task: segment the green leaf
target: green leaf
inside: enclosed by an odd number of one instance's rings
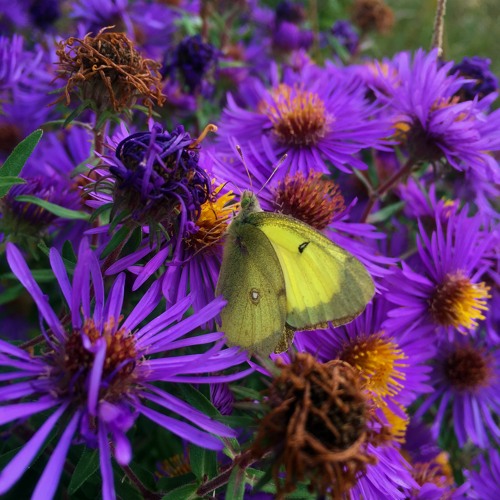
[[[43,135],[43,131],[41,129],[37,129],[17,145],[9,156],[5,161],[3,165],[0,169],[0,178],[17,177]],[[8,187],[2,187],[0,190],[0,198],[6,195],[9,189]]]
[[[400,201],[389,205],[374,213],[369,215],[367,222],[371,224],[383,222],[387,220],[400,210],[404,206],[405,202],[404,201]]]
[[[190,465],[193,472],[198,479],[205,480],[214,477],[217,473],[217,455],[215,451],[202,448],[195,445],[190,445],[189,450]]]
[[[101,254],[101,258],[106,258],[122,244],[124,240],[128,240],[130,233],[131,229],[127,226],[122,226],[112,237],[108,244],[106,246]]]
[[[230,498],[232,500],[243,500],[244,498],[246,480],[245,482],[246,471],[238,466],[235,466],[232,471],[227,485],[226,492],[226,498]]]
[[[14,176],[2,176],[4,177],[0,177],[0,189],[7,188],[8,190],[11,186],[21,184],[25,184],[26,180],[25,179]]]
[[[24,288],[20,283],[15,285],[10,285],[4,289],[0,295],[0,305],[3,305],[12,301],[22,295]],[[0,331],[0,336],[2,335]]]
[[[182,486],[171,491],[164,495],[162,500],[177,500],[181,499],[186,500],[191,500],[198,499],[199,497],[196,492],[197,492],[199,486],[196,484],[186,484]]]
[[[92,107],[92,101],[90,100],[84,100],[78,107],[78,108],[73,111],[65,120],[63,124],[63,128],[65,128],[84,111],[87,109],[91,109]]]
[[[193,406],[207,415],[211,417],[220,417],[221,415],[217,409],[199,390],[195,389],[192,385],[186,384],[179,384],[179,388],[184,400]]]
[[[78,490],[99,468],[99,454],[97,450],[91,450],[86,447],[84,447],[83,451],[72,475],[68,490],[68,495],[74,495]]]
[[[58,205],[36,197],[29,195],[22,195],[15,197],[16,201],[28,202],[36,205],[41,207],[59,217],[64,219],[75,220],[88,220],[90,215],[82,211],[78,211],[65,208]]]
[[[160,479],[157,484],[157,489],[160,491],[170,491],[174,489],[196,480],[195,476],[190,471],[190,473],[179,475],[181,476],[165,477]]]

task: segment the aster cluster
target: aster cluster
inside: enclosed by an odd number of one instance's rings
[[[500,116],[497,81],[489,60],[470,53],[461,61],[451,61],[441,49],[401,51],[390,57],[375,57],[373,33],[387,34],[398,18],[382,0],[357,0],[333,13],[317,2],[85,0],[6,3],[0,18],[0,333],[0,495],[40,498],[253,498],[264,494],[271,498],[398,499],[495,498],[500,485],[500,258],[499,203],[500,195]],[[256,191],[263,210],[292,216],[319,231],[360,260],[374,281],[376,294],[360,315],[345,325],[298,332],[283,352],[265,357],[227,344],[219,320],[227,299],[216,294],[226,230],[237,213],[242,190]]]

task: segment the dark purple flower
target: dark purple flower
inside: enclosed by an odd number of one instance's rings
[[[473,100],[476,96],[480,99],[498,90],[499,85],[498,80],[494,73],[490,70],[491,60],[477,56],[471,57],[464,57],[460,63],[454,65],[450,70],[450,74],[458,74],[463,77],[474,81],[464,82],[457,93],[463,100]]]
[[[31,20],[34,25],[41,30],[47,30],[58,20],[61,14],[60,7],[60,0],[32,0],[29,10]]]
[[[59,436],[48,463],[35,489],[33,498],[52,498],[58,485],[63,463],[74,438],[91,448],[99,448],[104,500],[115,498],[111,453],[120,465],[127,465],[132,458],[132,446],[126,434],[140,415],[186,440],[207,449],[221,450],[223,445],[218,436],[234,437],[236,433],[168,392],[155,382],[188,383],[225,383],[247,375],[249,370],[226,375],[222,371],[245,362],[246,356],[235,348],[223,349],[223,332],[188,335],[219,313],[224,304],[221,300],[214,301],[198,313],[182,319],[191,305],[189,297],[145,323],[161,300],[160,284],[156,281],[128,314],[122,310],[126,296],[125,275],[119,274],[107,294],[97,257],[84,239],[79,249],[77,263],[70,281],[61,255],[52,248],[50,255],[51,266],[69,309],[70,323],[59,318],[33,277],[19,250],[12,244],[7,244],[7,258],[12,270],[38,306],[41,320],[41,331],[47,344],[47,350],[34,354],[0,340],[0,363],[4,373],[0,393],[3,405],[0,417],[0,425],[15,424],[41,412],[48,412],[42,425],[5,467],[0,475],[0,494],[6,493],[20,478],[30,465],[51,432],[55,431]],[[189,347],[210,345],[204,352]]]
[[[358,49],[359,41],[359,36],[353,26],[349,21],[345,20],[337,20],[331,29],[331,33],[335,38],[351,55],[356,53]]]
[[[200,35],[185,38],[174,50],[172,55],[167,55],[162,74],[175,80],[180,79],[191,94],[201,91],[206,94],[210,93],[210,89],[211,85],[208,80],[211,72],[215,71],[219,55],[217,49],[210,44],[203,41]]]
[[[187,223],[196,221],[200,214],[202,204],[210,197],[211,187],[210,179],[204,169],[199,166],[199,154],[195,142],[181,125],[176,127],[171,133],[164,131],[159,124],[154,124],[149,132],[140,132],[130,135],[119,143],[116,149],[114,158],[103,158],[114,179],[112,188],[114,205],[112,216],[119,215],[122,222],[129,220],[139,224],[161,224],[170,234],[173,226],[180,220],[177,234],[183,235]]]
[[[290,52],[301,49],[305,49],[306,50],[310,48],[314,40],[314,35],[312,31],[302,29],[294,23],[284,21],[279,22],[273,31],[272,42],[274,48],[281,51]]]
[[[294,24],[298,24],[305,20],[306,14],[304,8],[301,4],[287,0],[283,0],[276,6],[275,15],[275,19],[277,23],[283,22],[284,21],[289,22]]]

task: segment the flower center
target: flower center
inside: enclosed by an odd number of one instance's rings
[[[201,212],[196,224],[196,231],[186,236],[185,241],[186,246],[198,250],[204,249],[221,243],[221,239],[227,228],[229,220],[233,212],[238,210],[238,204],[234,203],[230,203],[234,198],[234,193],[231,191],[218,197],[220,191],[223,186],[222,185],[212,191],[212,195],[201,207]]]
[[[87,336],[93,347],[99,339],[104,338],[106,342],[106,355],[103,367],[102,379],[106,381],[105,388],[103,383],[100,390],[106,392],[99,395],[100,398],[105,397],[109,401],[122,396],[125,391],[129,390],[130,381],[136,365],[137,354],[134,338],[124,328],[113,333],[115,326],[115,320],[110,320],[104,324],[101,330],[97,328],[93,319],[87,318],[80,332],[75,330],[69,337],[60,356],[54,358],[61,373],[60,390],[62,394],[71,394],[72,398],[84,400],[88,397],[88,379],[95,361],[95,354],[89,347],[84,345],[83,335]]]
[[[482,320],[485,318],[481,311],[488,311],[487,299],[491,297],[489,294],[489,288],[482,282],[477,284],[471,283],[469,279],[460,271],[455,273],[446,275],[444,281],[436,287],[429,301],[429,306],[430,312],[435,322],[440,325],[446,327],[453,327],[461,329],[473,329],[477,327],[477,320]]]
[[[400,382],[405,380],[405,375],[398,369],[407,366],[403,361],[407,359],[406,355],[398,348],[396,344],[382,337],[380,333],[363,337],[359,337],[354,341],[344,347],[339,357],[358,370],[364,381],[366,389],[380,396],[394,396],[399,393],[403,386]]]
[[[271,92],[271,100],[261,104],[261,109],[270,119],[273,125],[273,131],[277,139],[281,144],[289,146],[314,146],[329,131],[329,125],[333,119],[326,111],[324,103],[317,94],[283,84],[281,84]]]
[[[479,388],[489,385],[493,375],[491,366],[492,362],[490,355],[486,351],[477,349],[472,346],[467,346],[463,347],[457,347],[455,351],[450,354],[445,363],[445,372],[450,383],[457,391],[473,391]]]
[[[275,205],[280,212],[294,217],[320,230],[324,229],[334,220],[335,216],[345,210],[344,199],[337,184],[326,178],[321,173],[315,172],[306,177],[301,173],[287,176],[279,182],[275,192]]]

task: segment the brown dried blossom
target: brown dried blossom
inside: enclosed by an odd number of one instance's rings
[[[380,33],[386,33],[390,31],[394,24],[394,14],[391,8],[382,0],[355,0],[352,9],[352,22],[364,33],[375,30]]]
[[[71,94],[78,93],[81,100],[88,100],[92,101],[97,112],[108,110],[120,112],[134,105],[137,99],[141,99],[151,113],[155,101],[160,107],[164,102],[166,97],[162,94],[161,77],[159,70],[160,64],[153,60],[143,58],[134,46],[133,42],[123,33],[106,32],[104,27],[95,37],[88,34],[82,39],[71,37],[64,41],[58,43],[56,53],[59,58],[59,77],[67,79],[64,95],[68,106],[71,100]]]
[[[372,410],[362,385],[358,372],[347,363],[337,360],[323,364],[307,353],[298,353],[290,365],[278,360],[277,364],[281,369],[281,373],[274,380],[268,391],[269,412],[261,422],[251,450],[255,459],[270,453],[273,461],[272,470],[279,498],[294,490],[298,481],[310,480],[309,488],[318,494],[339,498],[356,484],[358,476],[365,472],[367,465],[376,463],[376,458],[367,452],[367,444],[377,445],[388,439],[388,434],[383,425],[378,434],[371,430]],[[285,472],[284,485],[279,477],[282,466]]]

